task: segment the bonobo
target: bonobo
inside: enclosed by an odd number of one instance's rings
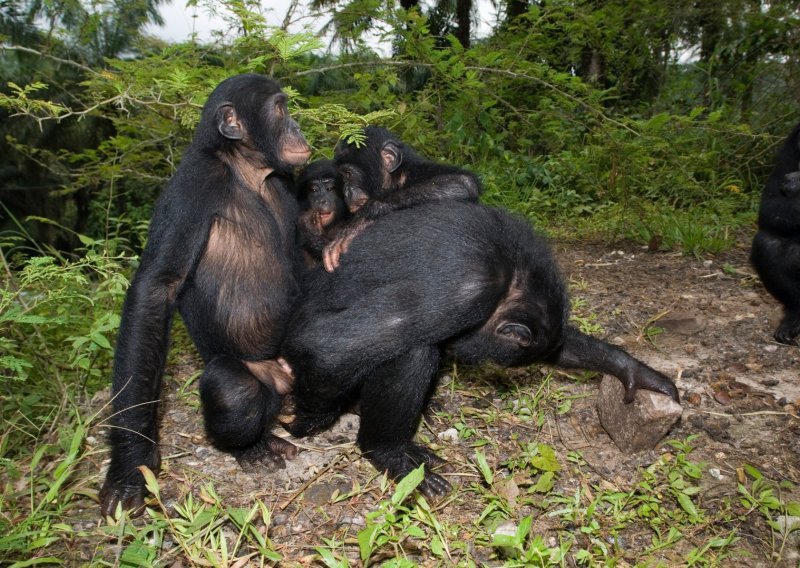
[[[343,180],[345,199],[349,209],[355,216],[333,241],[325,248],[323,256],[326,268],[333,271],[338,265],[339,256],[347,250],[351,241],[373,220],[393,210],[406,208],[423,203],[445,199],[477,202],[482,190],[479,180],[472,172],[452,165],[434,162],[421,156],[388,130],[378,127],[368,127],[364,129],[365,143],[359,147],[352,143],[342,143],[335,149],[335,161]]]
[[[800,334],[800,123],[789,134],[779,153],[777,164],[772,172],[762,193],[758,222],[758,230],[752,245],[751,260],[768,292],[784,305],[784,316],[774,334],[775,341],[786,344],[797,345],[796,337]]]
[[[349,218],[342,191],[341,177],[332,160],[318,160],[306,166],[298,176],[296,182],[297,190],[300,201],[300,215],[298,219],[298,238],[309,266],[321,263],[323,248],[333,240],[340,228]]]
[[[354,396],[360,394],[361,424],[357,441],[366,458],[397,480],[422,463],[432,467],[440,461],[428,450],[412,442],[428,390],[435,376],[443,350],[448,348],[459,360],[468,363],[491,361],[507,367],[522,366],[541,361],[564,367],[589,369],[615,375],[625,385],[625,400],[631,402],[638,388],[656,391],[678,400],[678,391],[667,378],[617,348],[582,333],[567,323],[569,303],[564,283],[548,245],[525,222],[502,211],[472,203],[451,201],[426,204],[394,212],[374,221],[353,243],[334,274],[318,268],[309,274],[307,292],[291,320],[282,352],[295,372],[296,419],[286,427],[296,436],[308,435],[330,426]],[[427,495],[445,494],[450,484],[427,468],[420,490]]]
[[[268,432],[292,379],[290,372],[278,355],[289,317],[299,293],[295,239],[297,203],[282,175],[309,159],[310,148],[287,109],[287,97],[276,82],[262,75],[246,74],[226,79],[212,92],[203,109],[200,121],[176,172],[156,203],[144,252],[124,303],[114,362],[112,428],[110,433],[111,463],[100,496],[101,514],[112,514],[119,503],[125,509],[140,509],[144,501],[144,480],[137,468],[142,465],[156,470],[160,464],[156,419],[157,406],[168,346],[171,321],[177,307],[206,366],[198,382],[208,436],[218,447],[231,452],[244,467],[279,464],[297,449]]]

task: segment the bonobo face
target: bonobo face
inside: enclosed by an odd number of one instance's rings
[[[340,165],[339,170],[341,176],[342,176],[344,199],[350,213],[354,213],[360,209],[369,198],[369,196],[365,188],[366,184],[365,174],[361,169],[353,164],[348,163]]]
[[[248,151],[248,160],[257,160],[263,163],[254,165],[273,169],[280,172],[288,172],[292,167],[305,163],[310,156],[311,151],[297,124],[289,115],[287,105],[288,98],[275,81],[258,74],[246,74],[233,77],[222,82],[209,97],[203,119],[208,122],[209,113],[213,113],[213,121],[218,131],[228,142],[227,151]]]
[[[308,189],[308,199],[310,208],[318,212],[323,227],[327,227],[334,220],[337,210],[337,204],[340,200],[336,193],[336,180],[332,177],[324,177],[310,181]]]

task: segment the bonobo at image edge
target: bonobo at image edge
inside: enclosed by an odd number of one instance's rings
[[[797,338],[800,333],[800,124],[798,124],[787,137],[779,151],[777,162],[763,190],[758,219],[758,231],[754,239],[751,252],[751,261],[768,292],[783,305],[784,313],[783,318],[774,333],[775,340],[784,344],[797,345]]]
[[[111,463],[99,497],[102,515],[113,514],[116,508],[141,510],[146,492],[139,465],[156,470],[160,464],[156,418],[173,314],[177,308],[205,364],[199,386],[207,434],[216,446],[233,454],[245,468],[278,466],[296,451],[293,445],[268,433],[285,394],[291,386],[291,374],[278,357],[287,322],[299,293],[295,239],[296,201],[290,190],[292,167],[306,162],[311,152],[296,122],[289,115],[286,96],[274,80],[254,73],[227,78],[209,96],[192,140],[175,173],[155,205],[145,250],[124,302],[114,361],[111,430]]]
[[[339,266],[331,273],[319,266],[307,276],[307,292],[292,318],[282,351],[295,373],[294,393],[296,409],[294,422],[286,425],[293,435],[303,437],[331,426],[354,399],[360,397],[359,448],[378,470],[397,480],[421,464],[436,467],[442,461],[413,439],[444,350],[452,352],[459,361],[470,364],[491,361],[506,367],[525,366],[540,361],[563,367],[589,369],[616,376],[625,386],[625,401],[630,402],[639,388],[660,392],[678,401],[678,391],[670,380],[618,348],[584,334],[568,324],[569,303],[565,285],[549,246],[525,221],[498,209],[463,201],[445,200],[398,210],[374,220],[341,257]],[[449,483],[426,466],[425,478],[418,488],[426,495],[442,495],[450,489]]]

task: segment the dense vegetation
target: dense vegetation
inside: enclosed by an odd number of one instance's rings
[[[386,125],[426,155],[474,169],[485,180],[485,201],[519,211],[552,235],[634,239],[655,249],[673,249],[700,256],[719,252],[753,231],[758,196],[779,140],[800,117],[800,11],[795,2],[653,0],[501,1],[492,28],[479,38],[473,31],[474,18],[493,19],[470,0],[437,3],[315,0],[312,7],[326,17],[325,35],[292,21],[302,8],[294,1],[282,27],[268,26],[257,1],[231,0],[213,3],[231,27],[212,42],[169,44],[141,33],[147,23],[158,22],[159,0],[119,0],[112,2],[1,0],[0,5],[0,256],[3,284],[0,290],[0,464],[5,471],[0,506],[0,562],[59,556],[48,551],[68,528],[58,523],[73,501],[95,490],[78,471],[86,452],[86,401],[107,383],[120,304],[145,236],[152,204],[186,147],[206,96],[222,78],[241,72],[262,72],[278,78],[292,96],[293,110],[318,157],[329,156],[336,141],[368,123]],[[331,50],[320,37],[333,38]],[[150,537],[133,534],[137,544]]]

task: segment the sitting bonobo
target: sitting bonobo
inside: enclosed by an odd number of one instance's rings
[[[567,323],[569,306],[566,287],[548,245],[522,220],[496,209],[463,201],[445,200],[398,210],[374,220],[353,242],[334,273],[318,268],[308,274],[306,293],[290,323],[282,353],[295,371],[295,421],[287,426],[294,436],[305,436],[329,427],[355,397],[360,397],[359,447],[378,469],[399,480],[420,464],[426,464],[425,479],[418,488],[426,495],[442,495],[450,489],[449,483],[427,466],[434,467],[441,461],[429,450],[413,442],[422,409],[445,349],[467,364],[491,361],[506,367],[524,366],[541,361],[563,367],[588,369],[615,375],[625,386],[625,401],[631,402],[638,388],[659,392],[678,400],[678,390],[668,378],[613,346],[583,334]]]
[[[287,97],[276,82],[262,75],[248,74],[225,79],[209,96],[193,138],[177,170],[155,206],[146,247],[124,303],[114,362],[110,468],[99,496],[102,515],[112,514],[118,506],[138,512],[144,504],[145,487],[140,465],[155,470],[160,466],[156,416],[173,315],[177,308],[205,364],[199,387],[208,437],[220,448],[231,452],[244,467],[280,465],[297,451],[293,445],[269,433],[293,377],[279,355],[279,348],[300,289],[295,240],[297,204],[285,176],[308,159],[311,150],[287,108]]]

